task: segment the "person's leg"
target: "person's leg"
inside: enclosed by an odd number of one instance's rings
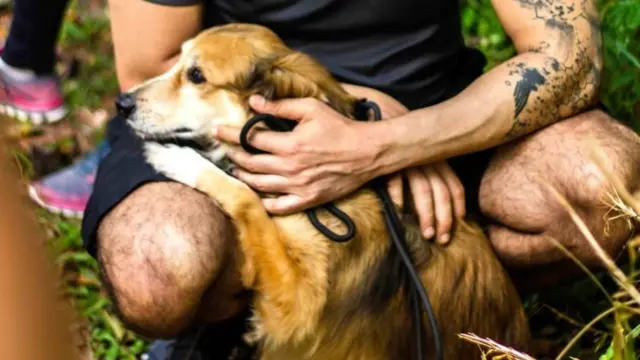
[[[13,17],[9,33],[0,57],[0,112],[23,121],[30,121],[36,124],[49,123],[61,120],[67,114],[60,82],[55,70],[55,51],[64,16],[69,0],[15,0],[13,8]],[[103,142],[98,147],[71,166],[48,175],[30,185],[29,194],[36,203],[51,211],[71,217],[81,217],[85,206],[93,186],[93,182],[99,161],[105,156],[109,149],[107,144]]]
[[[13,17],[8,36],[6,41],[2,58],[6,63],[14,67],[31,70],[37,75],[51,75],[54,71],[55,57],[55,51],[62,22],[69,0],[51,0],[47,1],[33,0],[15,0],[13,7]]]
[[[194,323],[212,322],[234,315],[242,309],[242,302],[234,300],[234,296],[243,292],[237,272],[224,271],[230,264],[234,241],[234,229],[230,222],[212,201],[206,196],[181,184],[161,182],[143,185],[128,196],[104,217],[100,223],[97,236],[97,254],[104,276],[122,319],[129,325],[144,335],[164,338],[176,336]],[[208,308],[206,312],[199,310],[205,295],[212,286],[216,288],[215,295],[206,304]],[[219,281],[225,281],[224,286],[219,286]]]
[[[611,190],[599,168],[589,159],[590,139],[594,140],[605,153],[610,171],[620,178],[627,190],[633,193],[640,189],[640,137],[602,111],[596,110],[559,122],[524,139],[498,148],[483,178],[479,194],[479,203],[485,215],[495,221],[488,229],[491,240],[501,260],[509,268],[522,289],[527,290],[540,286],[552,285],[577,275],[579,270],[547,237],[553,237],[571,251],[587,266],[601,266],[600,262],[566,211],[546,188],[538,181],[545,180],[555,187],[573,206],[603,248],[614,257],[619,255],[632,231],[629,222],[622,218],[610,220],[616,212],[606,213],[611,209],[606,203],[606,193]]]
[[[243,308],[246,303],[237,294],[243,292],[232,254],[235,250],[234,229],[229,220],[207,196],[158,174],[144,159],[141,143],[127,127],[114,125],[125,125],[120,117],[111,120],[108,134],[111,150],[99,167],[94,190],[88,203],[82,225],[83,240],[88,251],[98,259],[107,285],[122,319],[133,328],[148,336],[165,338],[180,335],[172,348],[172,359],[184,352],[217,351],[234,342],[229,339],[213,348],[203,348],[198,340],[202,333],[197,324],[210,324],[233,315]],[[229,336],[239,338],[241,333],[222,323]]]
[[[178,337],[167,353],[167,359],[182,359],[185,354],[200,354],[189,359],[209,358],[213,354],[226,354],[239,342],[244,331],[240,318],[226,320],[241,313],[246,304],[242,297],[243,289],[231,254],[235,245],[234,229],[230,222],[208,197],[180,184],[160,182],[144,185],[136,190],[106,215],[100,223],[98,231],[98,257],[105,278],[121,318],[129,327],[144,335],[157,338]],[[219,333],[213,338],[202,334]],[[223,321],[219,326],[211,326]]]
[[[2,111],[23,121],[30,120],[35,123],[52,122],[60,120],[66,115],[66,111],[58,77],[55,73],[55,51],[59,34],[68,0],[52,0],[48,1],[28,0],[15,0],[13,8],[13,18],[8,36],[0,58],[0,79],[2,83]]]

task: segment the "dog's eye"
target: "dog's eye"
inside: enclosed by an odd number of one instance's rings
[[[197,67],[192,67],[188,69],[187,73],[187,77],[189,81],[195,84],[201,84],[207,81],[206,80],[206,79],[199,68]]]

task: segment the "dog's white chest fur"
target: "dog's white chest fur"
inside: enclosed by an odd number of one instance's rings
[[[209,160],[193,149],[172,144],[145,143],[144,148],[145,160],[159,172],[176,181],[195,188],[200,175],[207,170],[210,170],[223,172]]]

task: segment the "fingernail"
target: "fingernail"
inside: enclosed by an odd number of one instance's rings
[[[431,239],[435,234],[435,229],[432,227],[430,227],[426,229],[423,234],[426,240],[427,239]]]
[[[265,103],[265,99],[263,96],[257,95],[252,95],[249,100],[250,104],[254,107],[262,107]]]
[[[440,244],[444,244],[448,243],[450,237],[449,234],[444,234],[439,237],[439,242]]]

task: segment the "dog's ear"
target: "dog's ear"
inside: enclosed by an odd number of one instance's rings
[[[349,95],[329,73],[324,67],[307,55],[299,52],[290,51],[282,55],[261,60],[256,63],[249,81],[249,92],[259,94],[269,99],[312,97],[321,100],[343,115],[352,116],[355,98]]]

